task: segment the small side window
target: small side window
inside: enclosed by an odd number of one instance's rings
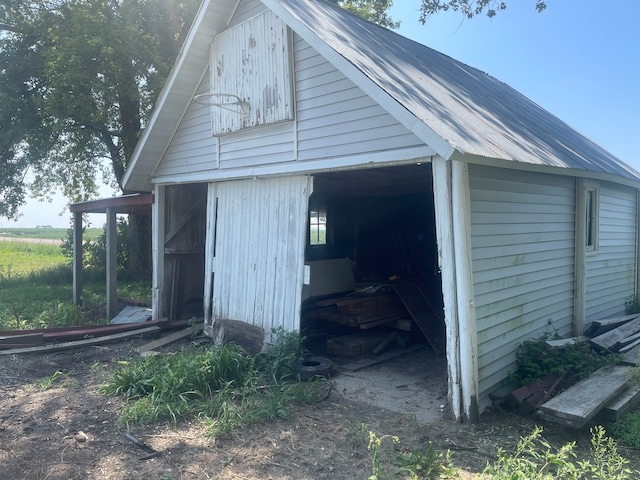
[[[599,191],[597,186],[587,185],[585,193],[585,208],[586,220],[585,224],[586,230],[586,252],[592,252],[597,251],[599,247],[598,239],[599,235]]]
[[[323,209],[315,209],[310,211],[309,220],[309,241],[310,245],[327,245],[327,233],[326,228],[327,224],[326,213]]]

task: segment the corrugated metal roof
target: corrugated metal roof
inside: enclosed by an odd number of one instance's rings
[[[632,168],[508,85],[479,70],[379,26],[365,21],[325,2],[310,0],[277,0],[278,4],[303,24],[321,40],[352,64],[398,102],[463,155],[473,155],[533,164],[608,173],[640,181],[640,174]]]
[[[640,181],[639,173],[506,84],[478,70],[384,28],[366,21],[330,4],[314,0],[262,0],[270,8],[304,39],[322,53],[358,85],[368,85],[367,91],[383,105],[382,98],[395,107],[389,110],[432,148],[444,157],[475,156],[534,165],[574,169],[619,176],[636,182]],[[151,191],[151,178],[198,86],[208,64],[208,47],[214,36],[225,28],[236,5],[236,0],[204,0],[175,66],[159,98],[151,119],[138,145],[125,176],[125,189],[139,191]]]

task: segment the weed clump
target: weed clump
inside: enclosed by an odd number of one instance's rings
[[[324,385],[321,381],[307,383],[291,382],[291,375],[276,375],[280,372],[290,373],[291,369],[286,368],[285,359],[292,359],[295,354],[285,345],[278,345],[276,352],[270,356],[251,356],[233,343],[217,348],[184,349],[170,355],[156,355],[123,363],[113,374],[109,382],[101,388],[101,392],[110,395],[122,395],[128,400],[119,418],[122,424],[147,424],[166,419],[176,422],[184,417],[203,416],[212,434],[227,432],[239,426],[286,417],[292,405],[315,402],[320,398]],[[290,335],[279,337],[291,342]]]
[[[510,375],[510,379],[520,386],[528,385],[534,381],[539,381],[549,374],[556,374],[565,375],[564,381],[568,386],[588,376],[603,366],[619,363],[620,355],[603,355],[591,349],[587,343],[579,342],[558,348],[551,347],[546,343],[547,335],[540,338],[524,342],[520,345],[516,354],[518,368],[516,372]]]

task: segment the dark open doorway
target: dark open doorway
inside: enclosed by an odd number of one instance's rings
[[[445,340],[441,282],[438,269],[431,164],[423,164],[320,174],[314,177],[314,190],[309,202],[309,231],[305,257],[308,281],[303,290],[303,305],[300,328],[315,350],[328,354],[354,355],[370,353],[377,354],[395,344],[405,346],[426,341],[437,354],[444,354]]]

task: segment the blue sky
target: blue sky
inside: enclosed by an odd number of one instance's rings
[[[392,18],[403,21],[398,33],[479,69],[508,84],[567,123],[575,129],[640,171],[640,150],[637,145],[640,134],[640,2],[636,0],[606,2],[591,0],[548,0],[548,9],[539,14],[534,10],[535,0],[506,0],[508,8],[491,19],[484,16],[468,20],[454,12],[441,13],[429,19],[425,25],[419,24],[419,0],[395,0],[391,12]]]
[[[592,0],[549,0],[547,10],[539,15],[534,8],[535,0],[507,0],[509,7],[491,20],[483,16],[468,20],[454,12],[441,13],[428,20],[425,26],[418,22],[420,0],[395,0],[390,16],[402,22],[399,33],[485,72],[515,88],[586,136],[640,171],[640,150],[637,146],[640,132],[640,1],[630,0],[607,2]],[[23,210],[24,216],[16,223],[0,220],[1,227],[32,227],[38,225],[69,226],[69,214],[59,215],[64,209],[65,201],[59,197],[52,205],[32,201]],[[93,224],[100,227],[101,217],[96,217]],[[103,195],[111,195],[106,188]]]

